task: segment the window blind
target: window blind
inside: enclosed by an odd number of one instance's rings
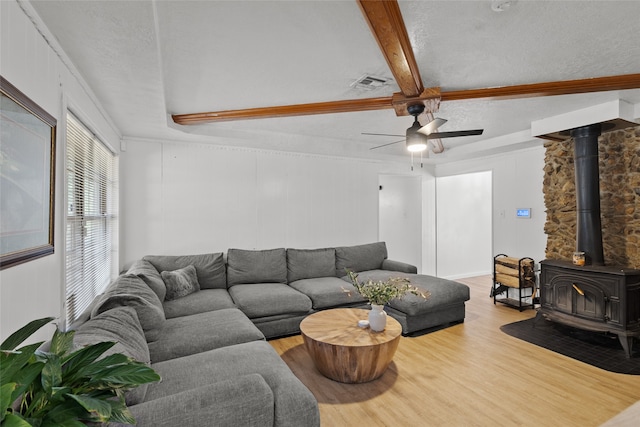
[[[67,325],[73,322],[89,305],[93,298],[103,291],[117,272],[118,189],[118,158],[72,114],[68,112],[66,138],[67,184],[66,249],[66,295],[65,308]]]

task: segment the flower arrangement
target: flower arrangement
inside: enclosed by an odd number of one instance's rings
[[[427,299],[431,294],[427,291],[423,291],[411,285],[409,279],[401,277],[390,278],[385,281],[374,281],[370,279],[363,283],[358,282],[358,274],[351,271],[346,271],[353,285],[356,289],[358,293],[368,300],[371,305],[385,305],[390,301],[396,299],[401,299],[408,293]]]

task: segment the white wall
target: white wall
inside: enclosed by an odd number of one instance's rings
[[[16,2],[12,1],[0,1],[0,74],[32,100],[57,119],[55,193],[54,254],[0,271],[0,338],[4,339],[17,329],[33,319],[50,316],[61,317],[64,293],[64,199],[65,195],[64,130],[64,117],[67,104],[81,112],[80,117],[87,121],[106,142],[117,148],[119,138],[83,85],[65,65],[56,52],[50,46]],[[35,334],[31,341],[48,339],[54,327],[48,327]]]
[[[540,145],[531,148],[482,158],[438,165],[436,169],[436,177],[440,177],[485,171],[492,171],[492,215],[493,241],[492,255],[503,253],[516,257],[532,257],[537,263],[545,258],[546,236],[543,231],[546,218],[543,192],[542,191],[544,172],[544,147]],[[516,208],[532,207],[532,219],[516,219]],[[450,194],[446,197],[458,197],[459,195]]]
[[[227,248],[262,249],[278,247],[313,248],[369,243],[378,240],[378,176],[382,173],[395,173],[406,170],[406,165],[383,163],[374,161],[224,147],[209,144],[137,140],[126,140],[127,150],[121,154],[121,265],[125,267],[146,254],[177,254],[215,252],[226,252]],[[388,256],[394,258],[392,247]]]
[[[435,172],[431,171],[430,173],[423,176],[422,183],[422,274],[437,276],[437,243],[436,196],[436,181]]]
[[[422,272],[422,181],[421,176],[391,175],[380,175],[379,206],[379,239],[386,242],[388,251],[394,255],[390,258],[417,266],[419,271]]]

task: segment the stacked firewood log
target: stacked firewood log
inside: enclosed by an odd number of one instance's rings
[[[506,256],[500,256],[495,258],[495,281],[503,285],[514,288],[535,288],[535,280],[534,262],[530,259],[522,259]]]

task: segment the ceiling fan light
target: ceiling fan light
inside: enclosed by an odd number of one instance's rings
[[[423,151],[427,149],[427,144],[430,140],[424,135],[417,132],[421,127],[417,117],[413,124],[407,131],[406,135],[407,139],[407,150],[413,153],[417,153]]]
[[[428,140],[425,136],[416,132],[407,132],[406,144],[408,151],[413,152],[419,152],[423,151],[427,149],[427,144]]]
[[[419,143],[411,144],[407,143],[407,147],[408,151],[413,152],[419,152],[423,151],[427,149],[427,145],[423,143]]]

